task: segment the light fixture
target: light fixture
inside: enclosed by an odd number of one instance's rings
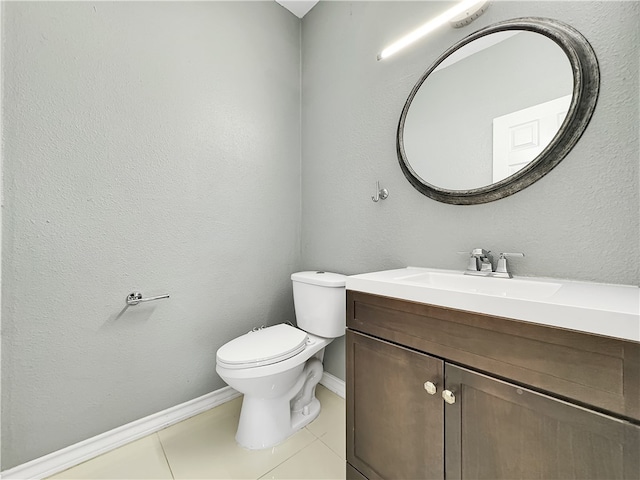
[[[469,24],[483,13],[488,6],[488,0],[463,0],[454,6],[433,19],[429,21],[392,44],[379,53],[377,59],[381,60],[390,56],[403,48],[416,41],[447,22],[451,22],[452,26],[459,27]]]

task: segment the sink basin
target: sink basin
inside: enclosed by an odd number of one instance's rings
[[[397,277],[397,280],[409,284],[423,285],[434,288],[454,290],[456,291],[515,298],[528,299],[539,299],[551,297],[561,288],[562,284],[548,281],[533,281],[516,278],[511,279],[503,278],[472,276],[465,275],[460,272],[451,273],[435,271],[416,273]]]
[[[640,290],[637,286],[613,285],[533,277],[496,278],[464,275],[464,271],[459,271],[412,267],[348,276],[345,287],[350,290],[502,317],[630,340],[640,342]]]

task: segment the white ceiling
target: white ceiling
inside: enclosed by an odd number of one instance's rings
[[[318,2],[318,0],[274,0],[278,3],[290,11],[299,18],[303,18],[305,14],[309,12]]]

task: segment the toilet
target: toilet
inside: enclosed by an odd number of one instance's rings
[[[315,419],[319,415],[321,407],[315,395],[315,388],[322,376],[324,349],[334,339],[345,334],[346,305],[345,290],[346,276],[327,272],[308,271],[291,274],[297,328],[285,323],[257,329],[232,340],[218,349],[216,357],[216,372],[228,385],[244,394],[236,438],[238,444],[248,449],[259,449],[268,448],[280,443]]]

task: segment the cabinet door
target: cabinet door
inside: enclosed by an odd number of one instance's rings
[[[446,363],[446,386],[455,396],[455,403],[445,406],[446,438],[446,478],[483,479],[507,479],[512,480],[529,478],[550,479],[639,479],[640,427],[627,422]]]
[[[351,465],[348,463],[346,463],[346,480],[368,480],[364,476]]]
[[[379,340],[347,330],[347,461],[370,479],[444,479],[443,402],[441,396],[443,381],[443,361],[381,340]],[[425,387],[426,381],[436,385],[437,393],[431,395]]]

